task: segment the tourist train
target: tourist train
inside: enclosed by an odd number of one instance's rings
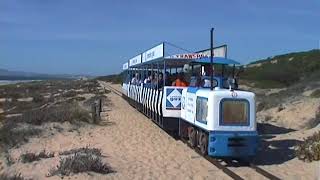
[[[258,143],[258,137],[256,124],[255,95],[254,93],[238,89],[237,77],[240,68],[237,68],[238,62],[227,58],[227,46],[225,45],[193,53],[184,50],[172,44],[164,42],[132,58],[123,65],[123,76],[124,78],[122,88],[123,97],[134,107],[149,118],[160,127],[171,134],[187,140],[190,146],[194,148],[198,148],[203,155],[208,155],[214,157],[221,157],[242,158],[255,156]]]

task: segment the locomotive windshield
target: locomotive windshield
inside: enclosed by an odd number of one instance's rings
[[[249,125],[249,103],[247,100],[229,99],[224,99],[221,101],[220,112],[220,125],[238,125],[240,126]]]

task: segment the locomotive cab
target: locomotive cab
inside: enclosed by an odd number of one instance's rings
[[[221,157],[245,157],[254,156],[256,153],[258,137],[256,128],[255,109],[255,97],[254,93],[235,89],[236,85],[234,84],[235,80],[226,78],[223,76],[214,76],[212,79],[212,83],[213,87],[188,87],[182,91],[181,104],[181,115],[180,128],[179,132],[181,136],[189,139],[190,146],[200,147],[201,152],[210,156]],[[235,61],[223,58],[214,58],[215,65],[220,65],[237,64],[237,62]],[[206,65],[206,60],[198,60],[197,64]],[[224,75],[225,71],[220,74]]]

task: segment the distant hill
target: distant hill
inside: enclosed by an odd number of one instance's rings
[[[240,74],[241,79],[247,80],[255,83],[255,86],[263,88],[269,88],[286,87],[294,84],[302,80],[310,81],[315,80],[320,80],[320,50],[310,50],[312,51],[290,53],[288,54],[278,55],[271,58],[264,59],[257,61],[251,63],[245,66],[243,74]]]
[[[82,75],[78,75],[60,74],[46,74],[29,72],[17,71],[11,71],[4,69],[0,69],[0,80],[41,80],[60,79],[78,79],[83,77],[92,78],[91,76]]]

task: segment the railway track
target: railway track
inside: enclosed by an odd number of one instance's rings
[[[193,149],[197,153],[215,166],[221,170],[230,177],[235,180],[242,180],[246,179],[237,174],[233,171],[221,163],[224,161],[220,159],[213,158],[207,155],[205,156],[203,156],[198,148],[192,148],[189,144],[185,139],[180,138],[180,140],[184,143],[189,147]],[[253,170],[264,177],[268,179],[275,180],[280,180],[280,178],[274,175],[263,169],[251,162],[247,162],[243,161],[237,163],[240,163],[246,167],[247,167]],[[103,83],[104,86],[111,91],[117,95],[121,97],[122,97],[122,92],[111,86],[109,84]]]

